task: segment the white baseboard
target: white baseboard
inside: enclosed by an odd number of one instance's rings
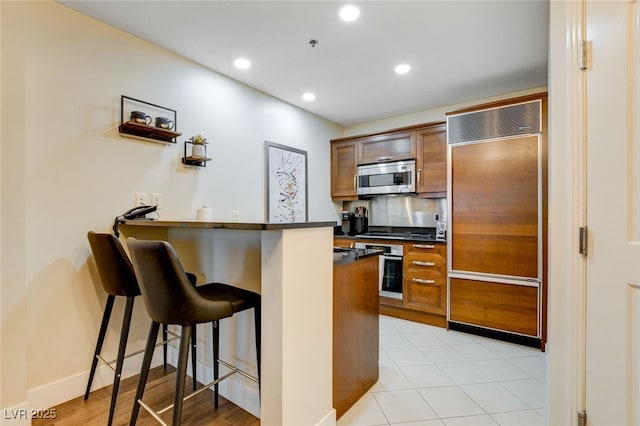
[[[46,409],[67,401],[84,395],[89,376],[89,370],[30,390],[28,392],[29,403],[31,408],[41,410]],[[99,362],[94,378],[91,391],[113,384],[114,372],[106,366]],[[139,374],[143,356],[143,354],[139,354],[129,358],[125,359],[122,373],[121,380]],[[151,366],[153,368],[162,364],[162,348],[159,348],[155,351]]]

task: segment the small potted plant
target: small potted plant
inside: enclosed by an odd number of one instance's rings
[[[188,141],[193,145],[192,150],[192,155],[196,157],[206,157],[204,145],[208,144],[207,139],[200,134],[196,134],[198,135],[192,136]]]

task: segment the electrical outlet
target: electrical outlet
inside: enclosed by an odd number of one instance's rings
[[[159,211],[162,207],[162,194],[160,193],[152,193],[152,198],[151,205],[153,206],[157,206],[157,207]]]
[[[142,192],[137,192],[135,195],[135,206],[137,206],[148,205],[147,198],[147,194]]]
[[[236,222],[239,221],[239,211],[237,210],[233,210],[232,213],[232,221]]]

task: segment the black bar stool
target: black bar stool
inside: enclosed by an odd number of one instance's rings
[[[130,425],[135,425],[141,405],[155,418],[164,424],[160,414],[174,408],[172,425],[180,425],[183,401],[213,386],[217,397],[217,383],[235,373],[239,373],[259,383],[259,379],[254,378],[236,368],[225,363],[231,369],[229,373],[184,398],[184,388],[188,355],[189,336],[196,324],[211,322],[216,322],[214,329],[214,354],[218,353],[216,337],[218,321],[246,309],[254,308],[258,375],[260,374],[260,294],[221,283],[213,283],[192,287],[173,248],[168,242],[139,240],[130,237],[127,241],[132,261],[147,311],[152,320],[132,411]],[[181,337],[176,377],[174,404],[156,412],[142,400],[160,323],[181,326]]]
[[[97,341],[88,381],[84,397],[85,402],[89,397],[98,362],[102,362],[114,371],[114,379],[108,421],[108,425],[112,425],[124,359],[138,354],[143,351],[139,351],[129,354],[125,354],[135,297],[141,294],[137,280],[131,263],[119,240],[114,235],[90,231],[87,236],[96,264],[103,288],[108,295]],[[126,297],[126,302],[120,336],[118,352],[116,360],[107,361],[101,356],[101,352],[116,296]],[[194,381],[194,391],[196,380],[196,338],[194,333],[192,345],[192,370]],[[163,339],[164,367],[166,368],[166,360],[168,336],[166,324],[163,328]],[[191,284],[195,286],[196,276],[188,273],[188,278]],[[115,369],[112,367],[115,361]]]

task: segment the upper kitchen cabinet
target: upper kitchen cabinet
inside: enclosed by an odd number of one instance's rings
[[[446,126],[445,122],[435,122],[406,127],[373,134],[356,136],[331,140],[331,193],[334,201],[345,201],[358,199],[357,190],[357,166],[368,164],[416,159],[416,192],[419,197],[428,198],[443,198],[447,196],[447,147]]]
[[[416,158],[416,132],[412,131],[380,134],[360,139],[358,150],[359,148],[358,164],[363,164],[392,161]]]
[[[356,184],[357,148],[357,141],[332,141],[331,146],[331,195],[334,200],[339,201],[357,200]]]
[[[443,198],[447,196],[447,149],[446,124],[442,123],[417,130],[417,165],[416,163],[417,174],[416,189],[419,196],[427,198]]]

